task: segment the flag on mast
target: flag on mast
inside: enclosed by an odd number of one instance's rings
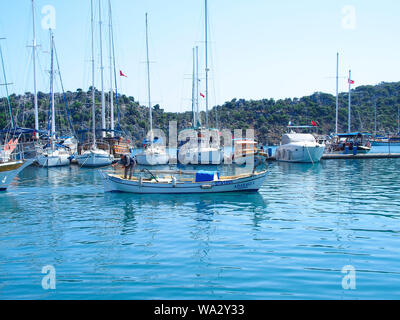
[[[120,70],[120,76],[127,77],[124,73]]]

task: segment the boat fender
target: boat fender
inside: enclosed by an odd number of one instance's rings
[[[201,189],[211,189],[212,187],[212,185],[201,185]]]
[[[139,177],[139,185],[142,186],[143,184],[142,177]]]

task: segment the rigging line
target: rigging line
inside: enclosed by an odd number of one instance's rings
[[[12,128],[16,127],[15,126],[11,105],[9,97],[8,86],[5,69],[3,56],[1,44],[0,46],[0,54],[1,58],[3,75],[4,79],[4,84],[6,91],[8,106],[10,115],[11,123]]]
[[[56,47],[54,42],[54,50],[57,66],[60,82],[61,87],[63,95],[65,107],[67,115],[67,117],[71,131],[71,133],[75,136],[76,136],[75,131],[74,131],[71,119],[65,92],[64,89],[59,63]]]

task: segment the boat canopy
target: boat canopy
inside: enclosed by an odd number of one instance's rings
[[[341,134],[337,134],[337,136],[342,138],[343,137],[349,137],[366,136],[373,136],[369,133],[363,133],[359,132],[355,132],[353,133],[347,133]]]
[[[196,182],[207,182],[214,181],[215,177],[216,176],[219,180],[220,176],[220,172],[216,171],[205,171],[201,170],[201,171],[196,172]]]
[[[313,135],[309,134],[304,134],[292,133],[290,134],[284,134],[282,137],[282,145],[299,142],[310,142],[315,143],[316,141]]]

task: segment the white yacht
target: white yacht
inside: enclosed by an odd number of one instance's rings
[[[152,112],[150,90],[150,64],[149,57],[148,34],[148,16],[146,12],[146,44],[147,66],[147,76],[148,102],[149,112],[150,134],[150,139],[149,144],[146,144],[143,151],[136,155],[136,160],[139,165],[147,165],[151,166],[156,165],[166,165],[169,161],[169,156],[164,145],[155,143],[155,139],[153,133]]]
[[[93,0],[91,3],[91,11],[92,55],[91,63],[92,65],[92,89],[91,87],[92,95],[92,143],[87,143],[80,147],[79,153],[76,157],[78,164],[82,167],[98,167],[110,165],[114,161],[114,157],[111,152],[109,144],[104,142],[96,142],[96,129],[95,106],[95,84],[94,41],[94,21]],[[101,98],[102,104],[102,119],[105,114],[104,109],[105,101],[103,81],[102,80],[102,94]],[[103,66],[102,51],[102,45],[101,26],[100,29],[100,60],[101,66]],[[99,4],[99,15],[101,21],[101,16],[100,1]],[[101,68],[101,79],[103,80],[103,68]],[[102,126],[103,130],[105,127],[104,122]],[[99,147],[103,145],[103,148]]]
[[[275,157],[277,161],[292,162],[308,163],[312,163],[319,162],[321,159],[325,149],[325,145],[317,142],[315,138],[312,134],[302,133],[297,133],[292,131],[291,133],[283,134],[281,144],[276,150]]]
[[[98,148],[96,144],[92,145],[89,149],[85,150],[82,151],[81,154],[76,157],[76,159],[79,165],[85,167],[98,167],[110,165],[114,161],[114,157],[108,152],[105,150]]]

